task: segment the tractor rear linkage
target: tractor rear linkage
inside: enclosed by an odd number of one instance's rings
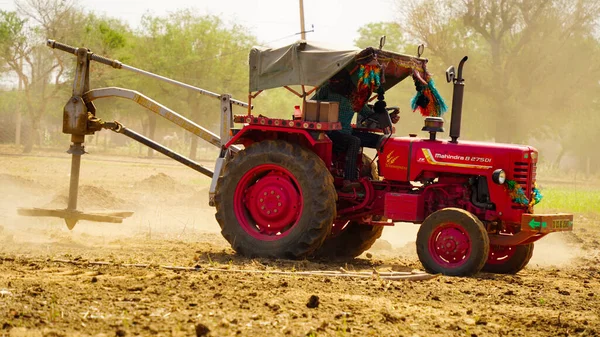
[[[60,217],[64,219],[69,229],[73,229],[78,220],[119,223],[125,218],[131,216],[134,212],[103,212],[83,213],[77,209],[81,156],[86,153],[84,147],[85,136],[106,129],[122,134],[167,156],[213,179],[210,188],[210,202],[212,206],[218,175],[231,151],[237,151],[238,147],[232,146],[226,149],[225,144],[230,140],[230,130],[233,123],[232,104],[252,109],[247,103],[233,99],[227,94],[221,95],[124,64],[93,53],[85,48],[77,48],[48,39],[47,46],[77,56],[76,70],[74,79],[72,96],[64,107],[63,118],[63,133],[71,134],[71,146],[67,152],[72,156],[68,205],[66,209],[45,209],[35,208],[31,209],[19,208],[19,215]],[[137,91],[115,87],[101,88],[90,90],[89,79],[89,69],[90,61],[95,61],[119,69],[123,69],[147,76],[195,91],[203,95],[219,99],[221,103],[221,127],[219,136]],[[119,97],[131,100],[159,115],[215,146],[221,148],[221,152],[216,162],[215,168],[217,174],[196,162],[116,122],[107,122],[97,118],[93,100],[108,97]]]

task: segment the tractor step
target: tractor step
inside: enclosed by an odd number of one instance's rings
[[[130,211],[107,211],[91,212],[85,213],[77,210],[61,209],[24,208],[18,208],[17,213],[22,216],[43,217],[56,217],[64,219],[69,229],[72,229],[79,220],[84,220],[97,222],[118,223],[122,223],[123,219],[132,216],[134,212]]]

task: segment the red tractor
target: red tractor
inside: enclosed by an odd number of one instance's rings
[[[472,275],[482,270],[497,273],[516,273],[524,267],[532,256],[534,243],[548,233],[572,230],[573,216],[569,214],[533,214],[533,205],[541,198],[535,184],[538,152],[531,146],[459,141],[464,82],[462,72],[466,57],[461,61],[456,74],[452,66],[447,72],[447,80],[454,85],[450,133],[450,140],[437,139],[436,134],[444,131],[441,117],[427,117],[422,130],[430,133],[428,138],[392,136],[393,127],[381,93],[410,76],[418,88],[429,88],[429,75],[426,70],[427,58],[408,56],[373,48],[358,50],[332,50],[303,42],[277,49],[252,49],[250,56],[250,91],[248,103],[233,100],[229,95],[219,95],[125,65],[94,54],[83,48],[75,48],[50,40],[47,45],[79,56],[73,95],[65,107],[63,131],[72,135],[73,170],[69,207],[65,210],[21,210],[21,214],[62,216],[71,229],[77,220],[118,221],[128,214],[85,214],[76,210],[78,172],[84,137],[103,128],[124,134],[213,178],[210,190],[210,198],[223,234],[236,252],[244,255],[284,258],[339,257],[353,258],[367,250],[381,235],[384,227],[399,222],[421,224],[415,244],[420,261],[428,272],[452,275]],[[358,77],[356,91],[379,89],[374,115],[357,121],[356,127],[382,134],[374,159],[359,155],[360,188],[342,192],[344,155],[336,150],[326,132],[341,129],[335,105],[307,100],[314,90],[343,69]],[[221,100],[221,130],[220,137],[137,92],[120,88],[89,89],[87,74],[91,60],[106,64],[118,69],[126,69],[189,88]],[[93,100],[112,96],[130,99],[170,120],[221,149],[214,172],[128,129],[117,122],[105,122],[96,117]],[[253,113],[252,100],[265,89],[284,87],[302,98],[303,116],[287,119],[271,118]],[[247,114],[236,116],[231,113],[233,105],[247,107]]]

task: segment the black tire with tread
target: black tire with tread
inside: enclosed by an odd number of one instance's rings
[[[323,244],[317,251],[315,255],[321,258],[334,258],[347,259],[354,258],[371,248],[374,243],[381,237],[384,226],[363,225],[356,221],[351,221],[341,233],[333,237],[328,237]],[[363,165],[360,174],[361,178],[367,176],[375,180],[379,179],[376,163],[371,160],[367,155],[363,153],[362,158]]]
[[[300,259],[310,255],[320,247],[328,234],[336,214],[336,195],[333,178],[321,159],[315,154],[299,145],[280,140],[267,140],[256,143],[237,153],[231,161],[225,167],[222,175],[219,179],[215,196],[216,218],[220,225],[222,234],[236,252],[246,256]],[[264,164],[274,164],[282,167],[292,173],[298,182],[304,196],[302,213],[298,221],[286,236],[274,241],[268,241],[255,238],[245,231],[239,223],[234,211],[234,197],[236,188],[244,174],[256,166]]]
[[[317,257],[326,258],[354,258],[371,248],[375,241],[381,237],[384,227],[384,226],[365,225],[355,221],[351,221],[342,232],[335,236],[326,239],[322,246],[318,250],[316,254]]]
[[[471,213],[465,210],[456,208],[445,208],[435,212],[428,216],[422,224],[417,235],[416,246],[419,259],[427,272],[436,274],[440,273],[445,275],[454,276],[470,276],[479,272],[483,267],[487,261],[489,249],[489,238],[486,230],[480,220]],[[440,265],[431,257],[428,246],[430,237],[438,226],[450,222],[458,224],[466,230],[470,237],[471,241],[471,252],[467,261],[463,264],[455,268],[448,268]]]
[[[483,272],[502,274],[516,274],[526,266],[529,262],[533,254],[534,248],[534,243],[530,243],[528,244],[515,246],[515,251],[513,255],[502,264],[490,264],[486,263],[482,269]]]

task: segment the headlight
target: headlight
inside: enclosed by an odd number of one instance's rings
[[[506,175],[503,169],[498,169],[493,172],[492,177],[493,182],[497,184],[504,184],[504,183],[506,179]]]

